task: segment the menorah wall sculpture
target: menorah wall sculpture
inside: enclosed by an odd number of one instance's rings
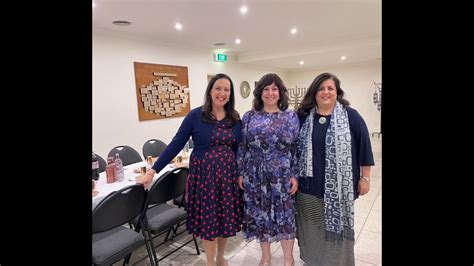
[[[302,100],[306,93],[307,89],[308,88],[295,86],[294,88],[288,88],[289,102],[289,106],[293,108],[294,111],[298,106],[299,104]]]
[[[382,83],[378,83],[374,82],[375,87],[375,91],[373,95],[373,101],[376,106],[378,111],[381,111],[382,101]],[[379,138],[382,133],[382,121],[381,119],[380,126],[380,130],[381,131],[372,133],[372,137],[373,136],[377,133]]]
[[[382,83],[375,83],[374,81],[374,83],[376,90],[373,95],[373,101],[376,105],[378,111],[381,111],[382,99]]]

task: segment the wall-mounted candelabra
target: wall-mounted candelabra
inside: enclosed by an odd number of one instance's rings
[[[378,83],[374,82],[375,87],[375,91],[373,95],[373,102],[376,104],[377,110],[381,111],[382,99],[382,83]]]
[[[374,94],[373,95],[373,101],[378,111],[381,111],[382,101],[382,83],[378,83],[374,82],[375,90]],[[377,134],[379,138],[382,133],[382,119],[380,122],[380,130],[381,131],[372,133],[372,137],[373,136],[376,134]]]
[[[306,93],[307,89],[308,88],[295,86],[296,87],[288,88],[289,102],[289,106],[293,108],[294,111],[298,106],[302,100]]]

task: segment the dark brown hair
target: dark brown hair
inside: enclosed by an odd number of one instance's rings
[[[261,98],[264,87],[271,85],[273,82],[278,87],[279,93],[278,107],[282,112],[288,108],[288,92],[286,87],[281,79],[278,75],[273,73],[270,73],[263,76],[258,82],[253,92],[254,97],[253,102],[253,109],[257,111],[262,111],[264,104]]]
[[[235,109],[234,87],[232,81],[228,75],[220,73],[213,77],[209,82],[205,93],[204,102],[202,110],[201,116],[204,122],[216,124],[217,120],[212,113],[212,99],[210,93],[216,81],[223,78],[229,80],[230,84],[230,90],[231,94],[230,95],[229,100],[224,106],[225,112],[226,110],[226,115],[225,119],[229,121],[232,126],[239,121],[240,117],[238,113]]]
[[[336,100],[344,106],[344,107],[349,106],[349,100],[343,99],[344,95],[344,92],[340,85],[340,80],[334,74],[328,73],[322,73],[315,78],[309,87],[306,94],[303,99],[299,105],[297,109],[297,115],[304,114],[309,114],[310,110],[315,106],[317,106],[317,103],[315,99],[315,96],[319,88],[323,82],[330,79],[334,81],[336,87],[336,91],[337,95]]]

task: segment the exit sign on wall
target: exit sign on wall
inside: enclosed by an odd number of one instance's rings
[[[227,55],[223,54],[216,53],[215,55],[214,53],[214,60],[220,62],[226,62],[227,60]]]

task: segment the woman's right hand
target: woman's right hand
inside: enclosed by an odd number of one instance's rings
[[[243,181],[243,176],[239,176],[238,181],[238,182],[240,189],[245,190],[243,186],[244,179]]]

